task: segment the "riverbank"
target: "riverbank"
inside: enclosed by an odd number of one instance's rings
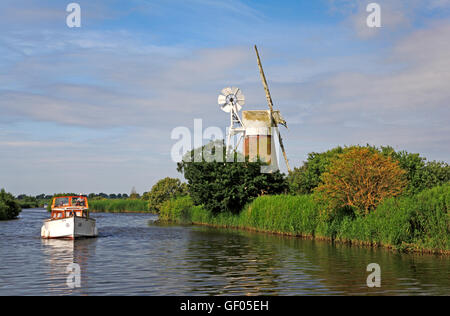
[[[450,222],[449,218],[450,200],[450,184],[424,191],[414,196],[407,196],[388,199],[368,215],[361,217],[344,211],[338,212],[331,218],[326,218],[320,213],[320,208],[313,195],[300,195],[296,196],[288,195],[264,196],[259,197],[245,207],[239,214],[223,213],[216,215],[209,212],[200,206],[194,206],[190,197],[184,197],[166,202],[161,209],[160,218],[161,222],[188,223],[218,227],[232,228],[308,238],[319,239],[372,247],[383,247],[403,251],[450,255]]]

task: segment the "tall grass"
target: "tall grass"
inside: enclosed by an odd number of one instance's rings
[[[148,202],[143,200],[137,199],[106,199],[102,200],[89,200],[89,208],[91,212],[108,212],[112,213],[129,212],[149,212]]]
[[[159,215],[159,220],[165,222],[188,223],[192,223],[192,209],[195,208],[192,199],[188,196],[184,196],[174,199],[168,200],[162,204]]]
[[[356,216],[352,213],[344,210],[337,212],[333,218],[325,218],[321,216],[320,209],[312,195],[294,196],[285,195],[269,196],[261,196],[248,205],[237,215],[229,213],[221,213],[216,216],[199,206],[194,206],[189,197],[169,201],[164,204],[160,212],[160,220],[167,221],[200,224],[246,229],[299,236],[311,237],[376,246],[380,245],[391,248],[400,249],[450,253],[450,183],[423,192],[415,196],[388,199],[373,212],[366,216]]]

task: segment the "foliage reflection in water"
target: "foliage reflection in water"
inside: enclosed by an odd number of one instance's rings
[[[0,223],[0,295],[327,295],[370,295],[375,294],[396,295],[415,294],[446,295],[450,293],[449,274],[450,258],[428,255],[400,254],[382,249],[372,249],[333,244],[325,242],[232,230],[190,226],[163,226],[148,224],[157,218],[152,214],[94,214],[99,227],[99,238],[72,241],[64,240],[41,240],[39,236],[40,224],[49,215],[43,209],[23,210],[18,220]],[[367,265],[373,262],[381,266],[381,288],[367,288]],[[66,268],[71,263],[79,263],[81,270],[81,287],[70,289],[66,283],[68,275]]]

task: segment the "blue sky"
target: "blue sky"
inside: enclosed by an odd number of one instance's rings
[[[0,186],[13,193],[35,194],[61,192],[129,192],[134,185],[138,192],[148,191],[157,180],[166,176],[179,177],[169,152],[176,141],[170,138],[171,131],[177,126],[185,126],[192,130],[194,118],[202,118],[204,127],[215,126],[225,129],[228,124],[227,116],[217,108],[217,96],[222,88],[232,85],[240,87],[246,96],[246,109],[266,109],[266,104],[252,45],[258,45],[274,102],[288,122],[289,130],[282,130],[291,166],[300,166],[309,152],[326,150],[337,145],[365,144],[390,145],[399,150],[417,152],[431,160],[449,161],[450,151],[449,121],[450,107],[450,0],[418,1],[380,0],[382,28],[372,30],[366,26],[366,5],[372,1],[354,0],[284,1],[142,0],[120,1],[75,1],[81,5],[81,28],[68,28],[65,23],[69,1],[37,1],[8,0],[0,2]]]

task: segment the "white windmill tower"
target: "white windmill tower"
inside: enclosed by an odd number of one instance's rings
[[[223,89],[218,97],[218,103],[223,111],[230,114],[230,126],[228,130],[227,141],[226,145],[228,154],[231,149],[231,137],[237,134],[241,134],[241,135],[237,144],[233,150],[236,150],[245,133],[245,127],[240,117],[238,112],[241,110],[243,105],[245,105],[245,97],[240,89],[235,87],[228,87]]]

